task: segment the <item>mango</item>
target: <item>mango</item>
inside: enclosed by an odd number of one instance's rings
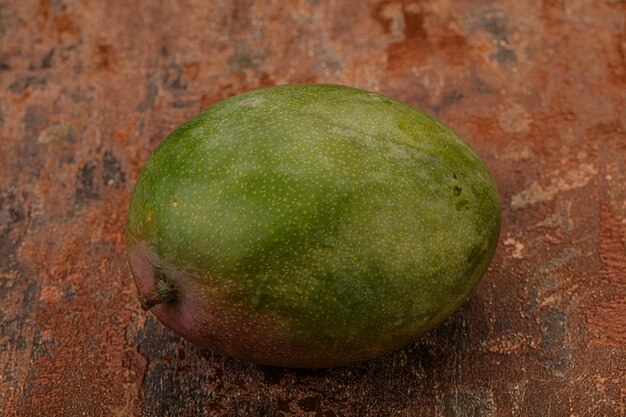
[[[337,85],[310,84],[271,87],[238,95],[213,105],[176,129],[158,146],[139,175],[128,210],[126,240],[129,261],[143,309],[150,309],[161,322],[192,342],[228,356],[267,365],[312,368],[339,366],[373,358],[407,345],[439,324],[462,304],[487,270],[498,242],[501,218],[497,185],[485,164],[463,139],[446,126],[421,110],[379,94]]]

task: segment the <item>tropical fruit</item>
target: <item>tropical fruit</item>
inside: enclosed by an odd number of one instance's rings
[[[372,358],[406,345],[438,324],[462,304],[485,272],[497,246],[500,224],[500,208],[496,185],[486,166],[462,138],[438,121],[415,108],[379,94],[342,86],[313,84],[271,87],[229,98],[201,112],[170,134],[150,157],[138,178],[128,213],[126,241],[130,263],[144,309],[150,308],[159,320],[184,337],[211,350],[258,363],[291,367],[320,367],[337,366]]]

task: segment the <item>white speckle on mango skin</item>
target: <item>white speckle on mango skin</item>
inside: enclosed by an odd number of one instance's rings
[[[460,137],[439,122],[416,109],[380,94],[334,85],[288,85],[249,92],[224,101],[200,113],[168,136],[149,159],[137,182],[128,215],[127,240],[131,262],[147,255],[182,294],[179,307],[160,306],[154,313],[170,327],[198,343],[236,357],[274,365],[305,367],[338,365],[374,357],[412,341],[451,314],[465,298],[483,275],[494,253],[499,234],[500,208],[496,185],[483,162]],[[141,288],[154,279],[144,268],[133,268]]]

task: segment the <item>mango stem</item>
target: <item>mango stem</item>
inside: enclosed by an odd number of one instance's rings
[[[177,297],[177,292],[173,286],[163,279],[157,279],[153,288],[146,292],[140,295],[139,299],[141,307],[144,311],[146,311],[158,304],[175,301]]]

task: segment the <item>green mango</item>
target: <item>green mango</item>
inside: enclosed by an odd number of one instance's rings
[[[339,366],[376,357],[415,340],[452,314],[464,301],[486,271],[496,248],[500,227],[500,203],[494,179],[483,162],[461,137],[432,117],[408,105],[382,95],[343,86],[314,84],[276,86],[235,96],[210,107],[172,132],[149,158],[136,183],[127,217],[126,241],[130,264],[144,309],[151,309],[160,321],[184,337],[211,350],[248,361],[278,366],[311,368]]]

